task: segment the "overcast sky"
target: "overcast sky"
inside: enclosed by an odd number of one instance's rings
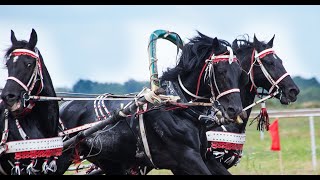
[[[149,76],[147,48],[149,37],[154,30],[161,29],[177,32],[186,41],[196,35],[196,29],[211,37],[217,37],[232,42],[237,36],[247,33],[252,37],[255,32],[259,40],[269,41],[275,33],[274,49],[283,62],[285,67],[290,74],[294,76],[298,75],[307,78],[315,77],[320,81],[320,57],[319,53],[320,31],[320,6],[304,5],[300,6],[286,5],[238,5],[234,6],[228,5],[224,6],[220,5],[165,5],[161,6],[141,5],[132,5],[128,6],[120,5],[113,6],[109,5],[102,6],[84,5],[79,6],[63,5],[50,6],[46,5],[27,6],[17,5],[12,6],[0,5],[0,57],[3,58],[6,49],[11,46],[10,35],[10,29],[14,30],[17,38],[28,40],[33,27],[38,35],[38,48],[41,52],[52,79],[55,87],[66,87],[70,88],[80,79],[86,79],[99,82],[117,82],[122,83],[131,78],[137,80],[148,80]],[[157,46],[158,68],[160,73],[168,67],[172,67],[175,63],[176,47],[168,41],[158,40]],[[8,73],[1,60],[0,73],[0,87],[3,87]]]

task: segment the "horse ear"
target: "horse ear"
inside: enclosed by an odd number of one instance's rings
[[[235,39],[232,44],[232,49],[236,51],[239,49],[239,46],[237,42],[237,39]]]
[[[35,47],[37,43],[37,34],[35,30],[33,28],[32,30],[29,41],[28,46],[29,48],[33,50]]]
[[[256,38],[255,33],[254,35],[253,44],[256,49],[260,46],[259,45],[260,41]]]
[[[267,44],[271,47],[273,47],[273,42],[275,37],[275,33],[273,37]]]
[[[212,46],[213,45],[214,52],[217,52],[219,49],[220,44],[218,39],[216,36],[213,40]]]
[[[17,38],[16,40],[15,34],[13,30],[11,30],[11,40],[12,44],[16,44],[17,42]]]

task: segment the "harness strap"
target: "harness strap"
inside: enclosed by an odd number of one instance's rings
[[[24,140],[28,139],[28,137],[25,132],[22,128],[20,124],[18,119],[14,120],[16,121],[16,125],[18,129],[20,135]]]
[[[22,82],[18,79],[14,77],[11,77],[11,76],[6,79],[8,80],[13,80],[19,84],[20,86],[24,88],[24,91],[25,89],[28,93],[29,90],[27,86]]]
[[[4,175],[8,175],[4,170],[1,164],[1,160],[0,163],[0,173]]]
[[[2,134],[2,138],[0,143],[0,147],[4,144],[6,143],[8,136],[9,131],[8,126],[8,109],[5,109],[4,112],[5,116],[4,125],[4,129]],[[0,150],[0,154],[1,156],[1,152]]]
[[[151,154],[147,140],[145,129],[143,117],[143,114],[140,114],[139,117],[139,127],[143,144],[146,154],[153,166],[154,167],[156,167],[154,163],[153,162]]]
[[[232,89],[231,89],[223,92],[218,95],[216,99],[217,99],[217,100],[223,96],[224,96],[231,93],[238,92],[240,93],[240,89],[236,88]]]
[[[269,49],[266,49],[260,52],[261,53],[256,53],[255,58],[262,58],[269,54],[274,53],[274,50],[271,48],[267,48]]]
[[[179,73],[178,78],[179,84],[184,91],[191,96],[198,99],[209,99],[204,97],[198,96],[190,92],[183,84],[181,80],[180,74]]]
[[[282,81],[285,77],[289,76],[289,73],[288,72],[286,73],[279,78],[275,83],[269,90],[269,95],[271,93],[274,87],[276,87],[277,84]]]
[[[279,83],[287,76],[289,75],[287,72],[280,77],[277,81],[274,81],[274,80],[262,63],[261,61],[262,57],[263,59],[266,55],[274,53],[274,50],[271,48],[263,50],[259,53],[254,49],[252,54],[251,61],[251,66],[249,70],[250,77],[251,83],[252,81],[252,86],[250,90],[251,91],[253,87],[257,88],[256,84],[254,83],[253,72],[253,66],[256,61],[257,61],[263,73],[272,86],[271,87],[269,90],[269,94],[271,93],[274,88],[275,87],[279,89],[278,84]]]
[[[224,142],[231,143],[240,144],[244,144],[245,142],[245,137],[246,137],[245,133],[240,134],[238,133],[225,132],[217,131],[208,131],[206,132],[207,138],[207,140],[210,141]]]
[[[87,129],[94,126],[102,121],[98,121],[96,122],[90,123],[80,126],[70,129],[66,130],[62,132],[60,132],[59,131],[58,136],[62,137],[62,136],[70,134],[83,130]]]
[[[12,153],[29,151],[42,150],[55,149],[59,148],[63,148],[63,142],[61,137],[55,137],[53,138],[34,139],[26,140],[24,140],[7,142],[6,145],[7,147],[7,151],[4,153]]]
[[[23,55],[28,55],[34,58],[39,58],[39,55],[36,53],[30,50],[24,49],[16,49],[10,53],[18,56]]]

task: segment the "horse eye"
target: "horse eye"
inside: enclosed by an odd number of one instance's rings
[[[29,63],[28,62],[27,67],[30,67],[31,65],[31,63]]]

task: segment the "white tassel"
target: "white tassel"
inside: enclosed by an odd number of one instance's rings
[[[22,128],[17,118],[16,121],[16,125],[21,136],[24,140],[28,139],[28,137]]]
[[[217,151],[213,151],[212,153],[215,157],[215,159],[219,159],[221,163],[221,160],[225,154],[224,152]]]
[[[42,172],[45,174],[49,173],[48,172],[48,159],[45,159],[43,164],[42,165]]]
[[[224,162],[228,164],[229,165],[234,161],[235,157],[235,155],[234,155],[230,157],[225,160]]]
[[[241,158],[243,154],[242,150],[240,150],[239,153],[235,153],[238,155],[238,158],[234,165],[235,166],[237,166],[240,162]]]
[[[30,164],[27,166],[26,171],[28,175],[37,175],[35,174],[41,170],[39,170],[35,169],[34,167],[36,166],[36,162],[35,161],[37,160],[32,159]]]
[[[11,170],[11,175],[20,175],[21,173],[20,164],[21,163],[17,161],[16,163],[15,161],[15,168],[14,166]]]
[[[52,172],[56,172],[57,168],[57,165],[56,161],[58,158],[59,157],[54,157],[54,158],[50,163],[48,167],[48,171],[49,170]]]

